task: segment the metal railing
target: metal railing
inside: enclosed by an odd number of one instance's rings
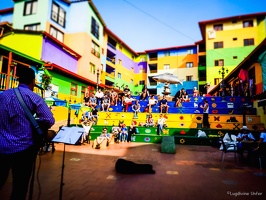
[[[14,88],[17,87],[18,83],[18,77],[16,77],[12,75],[11,75],[9,79],[9,84],[8,81],[8,75],[5,73],[0,73],[0,90],[5,90],[10,88]]]

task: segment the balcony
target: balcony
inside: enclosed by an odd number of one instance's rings
[[[114,64],[115,64],[115,58],[111,58],[107,57],[106,60]]]
[[[2,91],[10,88],[14,88],[17,87],[18,83],[18,78],[14,76],[10,76],[9,80],[9,84],[7,85],[8,78],[7,74],[3,73],[0,73],[0,90]]]
[[[100,58],[100,53],[96,50],[93,48],[91,49],[91,53],[95,55],[96,57]]]
[[[110,43],[108,41],[107,45],[111,48],[115,50],[116,50],[116,47]]]
[[[149,61],[157,61],[157,57],[155,58],[149,58]]]
[[[149,70],[149,73],[157,73],[159,71],[156,69],[152,70]]]

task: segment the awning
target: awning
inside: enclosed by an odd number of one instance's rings
[[[68,103],[64,100],[59,99],[54,97],[46,97],[48,98],[44,98],[44,100],[47,104],[49,106],[66,106],[67,104]]]

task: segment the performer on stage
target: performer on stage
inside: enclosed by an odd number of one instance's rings
[[[33,134],[34,135],[31,123],[28,119],[27,116],[19,102],[13,89],[9,89],[0,94],[0,161],[0,190],[2,189],[8,177],[10,169],[12,172],[13,186],[10,199],[17,200],[17,199],[21,200],[26,199],[30,177],[33,175],[36,157],[37,153],[39,149],[34,146]],[[50,109],[41,97],[32,91],[35,85],[35,73],[33,69],[19,66],[17,70],[17,75],[19,78],[19,83],[18,88],[26,105],[32,113],[35,113],[36,115],[48,129],[56,122]]]

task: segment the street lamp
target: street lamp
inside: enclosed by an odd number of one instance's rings
[[[223,102],[227,101],[225,99],[225,87],[224,78],[225,74],[229,73],[228,72],[228,69],[225,69],[223,65],[222,64],[222,68],[219,70],[219,74],[223,75],[222,76],[222,81],[221,85],[222,91],[222,102]]]
[[[99,84],[99,80],[100,70],[101,69],[97,68],[97,80],[96,87],[96,91],[98,91]]]

